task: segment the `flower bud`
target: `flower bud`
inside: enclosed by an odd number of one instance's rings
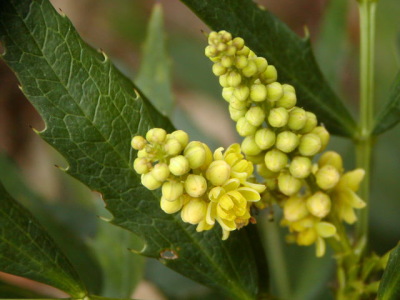
[[[342,189],[346,187],[350,189],[355,192],[359,189],[359,186],[365,175],[365,170],[359,168],[345,173],[341,178],[341,179],[338,185],[338,188]]]
[[[228,86],[235,87],[239,86],[242,80],[241,75],[235,71],[231,71],[227,73],[227,78],[226,76],[227,84]]]
[[[175,139],[180,143],[183,148],[186,147],[189,141],[189,136],[185,131],[181,130],[177,130],[173,132],[172,132],[170,136]]]
[[[267,89],[265,85],[261,84],[253,84],[250,89],[250,99],[255,102],[261,102],[266,100],[267,96]]]
[[[149,172],[152,165],[151,164],[147,158],[141,157],[140,159],[139,157],[135,159],[134,162],[133,166],[136,173],[140,174],[144,174]]]
[[[312,244],[317,240],[318,236],[316,230],[313,228],[308,228],[298,233],[296,241],[298,245],[303,246],[308,246]]]
[[[203,176],[190,174],[187,178],[185,182],[185,191],[192,197],[200,197],[206,192],[207,188],[207,184],[206,180]]]
[[[308,133],[308,134],[303,135],[300,140],[299,146],[298,148],[301,155],[306,156],[312,156],[316,154],[320,151],[321,147],[321,141],[318,135],[312,133]]]
[[[247,109],[246,108],[242,109],[239,109],[233,108],[230,104],[229,107],[230,118],[236,122],[243,117],[244,117],[247,111]]]
[[[253,60],[248,60],[247,64],[242,70],[242,74],[246,77],[251,77],[257,74],[258,69],[257,66]]]
[[[223,160],[216,160],[211,163],[208,168],[206,172],[206,178],[215,186],[220,186],[224,184],[230,177],[231,173],[231,168],[229,164]]]
[[[330,138],[330,134],[329,133],[325,128],[326,127],[320,126],[316,126],[311,132],[311,133],[316,134],[320,137],[321,141],[321,147],[320,151],[323,151],[326,147],[329,142]]]
[[[246,57],[249,55],[250,51],[250,49],[246,46],[244,46],[241,50],[237,51],[236,55],[237,54],[238,55],[242,55]]]
[[[234,89],[233,94],[239,101],[243,101],[242,102],[247,100],[250,94],[250,90],[248,86],[242,85]]]
[[[230,100],[230,106],[235,109],[240,110],[246,109],[248,104],[247,105],[246,101],[241,101],[234,96],[232,96]]]
[[[326,238],[334,236],[336,233],[336,228],[333,224],[326,222],[320,222],[316,224],[315,228],[319,236]]]
[[[169,155],[174,156],[180,153],[183,149],[182,145],[181,144],[177,139],[173,138],[169,138],[164,145],[164,150],[168,156]]]
[[[174,175],[179,176],[183,175],[189,172],[190,168],[189,166],[189,162],[187,158],[181,155],[179,155],[170,159],[169,168],[170,172]]]
[[[276,81],[277,79],[277,72],[276,68],[272,65],[268,65],[268,66],[264,72],[262,74],[261,72],[260,78],[261,82],[265,84],[269,84]]]
[[[223,52],[227,49],[227,45],[225,43],[219,42],[221,43],[216,44],[217,51],[221,53],[222,52]]]
[[[286,153],[292,152],[297,147],[299,143],[299,140],[298,135],[290,131],[283,131],[277,135],[276,142],[276,148]]]
[[[283,89],[281,84],[278,82],[274,82],[272,83],[271,83],[266,86],[267,90],[267,99],[270,101],[274,102],[278,100],[282,97],[283,93]]]
[[[263,73],[267,68],[268,67],[268,63],[266,59],[262,57],[257,57],[252,61],[254,61],[257,67],[258,71],[258,73]]]
[[[244,154],[252,156],[257,155],[261,152],[261,149],[260,149],[255,141],[255,136],[251,135],[244,138],[241,145],[241,149]]]
[[[221,62],[220,62],[222,66],[226,68],[230,68],[234,63],[234,58],[230,56],[224,56],[221,58]]]
[[[264,122],[265,118],[265,114],[262,108],[258,106],[252,106],[247,112],[245,116],[246,120],[252,125],[257,127],[261,125]]]
[[[163,182],[167,179],[170,174],[170,172],[167,164],[163,163],[159,163],[155,165],[151,172],[152,172],[153,177],[157,180],[161,182]]]
[[[302,184],[301,180],[296,178],[289,174],[284,172],[283,172],[279,175],[278,180],[278,186],[280,191],[284,194],[288,196],[291,196],[297,193],[300,189],[302,185]]]
[[[199,222],[205,218],[207,210],[207,206],[206,202],[201,199],[196,198],[192,198],[188,203],[184,205],[181,211],[181,217],[184,222],[189,223],[194,225],[199,223]]]
[[[289,84],[282,84],[282,89],[283,87],[284,92],[290,92],[295,93],[295,89],[294,86],[293,86]]]
[[[261,163],[257,165],[257,173],[264,178],[268,179],[275,178],[277,177],[279,173],[275,172],[273,172],[266,167],[265,164],[266,163]]]
[[[297,101],[297,98],[295,93],[290,91],[284,91],[281,98],[279,98],[276,102],[276,106],[279,107],[283,107],[287,109],[289,109],[295,106]]]
[[[142,136],[136,136],[132,138],[131,143],[132,148],[136,150],[142,150],[146,146],[147,142]]]
[[[232,40],[232,36],[231,33],[228,32],[224,30],[222,30],[218,32],[219,37],[220,35],[220,40],[225,43],[226,43]]]
[[[328,151],[324,153],[323,153],[319,159],[318,164],[318,165],[320,168],[326,165],[331,165],[333,166],[341,173],[343,169],[343,164],[342,157],[336,152],[332,151]]]
[[[277,107],[279,108],[274,108],[270,110],[270,115],[269,113],[268,120],[269,124],[273,127],[279,128],[285,126],[287,123],[289,115],[287,110],[286,109],[282,107]]]
[[[311,170],[312,164],[310,159],[306,157],[301,156],[298,156],[294,157],[290,164],[289,168],[290,174],[296,178],[305,178],[309,176],[311,172]]]
[[[257,130],[257,131],[255,135],[255,141],[261,150],[265,150],[271,148],[275,143],[276,139],[276,135],[274,131],[268,128],[264,128]]]
[[[248,64],[248,58],[246,56],[240,55],[238,56],[236,56],[235,60],[235,64],[236,68],[241,69],[245,68]]]
[[[244,137],[247,136],[255,134],[257,127],[251,124],[247,121],[245,117],[243,117],[239,119],[236,125],[236,129],[239,135]]]
[[[149,130],[146,135],[146,138],[150,143],[161,144],[164,142],[167,134],[165,130],[161,128],[153,128]]]
[[[300,197],[293,196],[284,202],[283,208],[284,214],[285,219],[291,222],[294,222],[299,220],[307,216],[309,213],[306,206],[304,199]]]
[[[237,50],[236,49],[234,46],[230,45],[228,45],[227,49],[225,51],[225,55],[231,57],[235,55]]]
[[[182,208],[183,204],[182,196],[177,199],[173,201],[169,201],[162,197],[160,203],[161,208],[164,212],[168,214],[172,214],[177,212]]]
[[[227,74],[228,76],[227,72],[226,74],[219,76],[219,82],[221,86],[225,88],[225,87],[229,87],[229,85],[227,81]]]
[[[205,163],[206,157],[206,151],[202,143],[197,141],[193,141],[188,144],[184,151],[184,155],[187,159],[189,163],[189,165],[191,169],[195,169],[199,168]]]
[[[141,175],[141,182],[143,186],[150,190],[154,190],[158,188],[162,185],[162,182],[159,181],[154,178],[151,172],[144,174]]]
[[[217,55],[217,50],[215,46],[214,45],[210,45],[205,48],[205,56],[211,58]]]
[[[329,165],[326,165],[319,169],[315,175],[317,185],[321,188],[321,189],[326,190],[330,189],[336,186],[336,185],[339,181],[340,177],[340,175],[337,169],[333,166]]]
[[[233,95],[233,93],[235,89],[235,88],[230,87],[226,87],[222,89],[222,95],[223,99],[229,103]]]
[[[265,183],[267,188],[267,190],[272,191],[273,191],[277,190],[278,186],[277,185],[277,179],[275,178],[268,178],[270,179],[266,179]]]
[[[227,72],[227,68],[225,67],[220,63],[214,63],[214,65],[212,67],[212,71],[214,75],[219,76],[220,76],[226,73]]]
[[[264,161],[267,168],[272,171],[274,172],[278,172],[282,170],[287,164],[288,162],[288,158],[286,154],[277,149],[272,149],[266,153]]]
[[[179,182],[171,181],[167,181],[169,182],[165,182],[162,186],[162,196],[168,201],[173,201],[175,200],[183,194],[183,184]]]
[[[305,126],[307,119],[306,115],[306,111],[303,109],[298,107],[294,107],[289,113],[288,126],[291,130],[296,130],[296,131],[301,129]]]
[[[331,201],[330,197],[326,194],[322,192],[318,191],[307,199],[306,204],[308,211],[313,215],[319,218],[323,218],[329,214],[331,207]]]
[[[317,119],[314,113],[306,111],[306,116],[307,118],[304,126],[300,131],[300,133],[305,134],[311,132],[316,126],[318,122],[317,123]]]

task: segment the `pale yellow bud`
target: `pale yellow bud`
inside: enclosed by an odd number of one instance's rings
[[[297,221],[307,216],[309,213],[307,209],[306,204],[303,198],[301,197],[292,196],[287,200],[284,203],[283,208],[284,212],[284,216],[288,221],[293,222]]]
[[[293,86],[289,84],[282,84],[282,89],[283,87],[284,92],[290,92],[295,93],[295,89],[294,86]]]
[[[150,173],[142,174],[141,177],[141,182],[143,186],[150,190],[154,190],[158,188],[162,185],[162,182],[159,181],[154,178],[151,172]]]
[[[169,182],[165,182],[162,186],[162,196],[168,201],[173,201],[175,200],[183,194],[183,184],[179,182],[171,181],[167,181]]]
[[[221,43],[216,44],[217,51],[221,53],[222,52],[223,52],[227,49],[227,45],[226,44],[221,42]]]
[[[255,141],[255,136],[251,135],[253,136],[248,136],[243,140],[241,145],[241,149],[244,154],[252,156],[257,155],[261,152],[261,149],[260,149]]]
[[[185,182],[185,191],[192,197],[200,197],[206,192],[207,188],[207,184],[206,180],[203,176],[190,174],[187,178]]]
[[[313,215],[319,218],[323,218],[329,214],[331,207],[331,201],[330,197],[326,194],[322,192],[319,191],[314,194],[307,199],[306,205],[309,212]]]
[[[189,141],[189,136],[185,131],[181,130],[177,130],[173,132],[172,132],[170,136],[175,139],[180,143],[183,148],[186,147]]]
[[[247,112],[245,116],[246,120],[252,125],[257,127],[261,125],[264,122],[265,118],[265,114],[262,108],[258,106],[252,106]]]
[[[276,81],[278,76],[277,77],[277,72],[276,68],[272,65],[268,65],[267,69],[262,73],[261,72],[260,78],[263,83],[266,84],[272,83]]]
[[[232,36],[231,33],[228,32],[224,30],[222,30],[218,32],[219,37],[220,35],[220,40],[225,43],[226,43],[232,40]]]
[[[231,45],[228,45],[227,49],[225,50],[225,54],[226,56],[230,56],[230,57],[234,55],[235,55],[236,51],[237,51],[235,47]]]
[[[136,173],[140,174],[144,174],[149,172],[152,165],[151,164],[147,158],[141,157],[140,159],[139,157],[135,159],[134,162],[133,166]]]
[[[235,121],[236,122],[243,117],[244,117],[247,111],[247,109],[246,108],[242,109],[238,109],[234,108],[230,105],[229,106],[229,111],[231,119]]]
[[[342,177],[338,185],[338,188],[345,188],[345,187],[349,188],[353,191],[356,192],[359,188],[359,186],[365,175],[365,170],[359,168],[345,173]]]
[[[238,69],[242,69],[246,67],[248,63],[248,58],[246,56],[240,55],[235,58],[235,65]]]
[[[213,31],[209,33],[208,38],[208,43],[211,44],[215,44],[219,42],[220,38],[219,39],[219,34],[217,32]]]
[[[225,67],[226,68],[230,68],[234,63],[234,58],[230,56],[225,56],[221,58],[221,66]]]
[[[330,134],[329,133],[325,128],[326,127],[320,126],[316,126],[311,132],[311,133],[316,134],[320,137],[321,141],[321,147],[320,151],[323,151],[326,147],[329,142],[330,138]]]
[[[297,178],[305,178],[309,176],[311,172],[312,164],[311,160],[309,158],[301,156],[297,156],[295,157],[294,157],[290,164],[289,169],[289,170],[292,175],[293,176]]]
[[[321,141],[318,135],[310,133],[303,135],[300,140],[299,146],[298,148],[301,155],[306,156],[312,156],[316,154],[320,151],[321,147]]]
[[[283,172],[279,175],[278,180],[278,186],[280,191],[284,194],[288,196],[291,196],[297,193],[300,189],[302,185],[302,184],[301,180],[296,178],[289,174],[284,172]]]
[[[220,63],[215,63],[212,67],[212,71],[216,76],[220,76],[226,73],[227,71],[226,67],[222,66],[222,64]]]
[[[211,163],[208,168],[206,172],[206,178],[215,186],[220,186],[224,184],[230,177],[231,172],[231,168],[229,164],[223,160],[216,160]]]
[[[164,145],[164,150],[166,153],[167,154],[173,156],[181,153],[183,149],[183,147],[182,145],[177,139],[173,138],[170,137],[166,142]]]
[[[250,49],[246,46],[244,46],[241,50],[237,51],[237,55],[242,55],[247,57],[249,55],[250,51]]]
[[[265,164],[266,163],[261,163],[257,165],[257,173],[263,177],[267,179],[275,178],[277,177],[279,173],[277,172],[273,172],[266,167]]]
[[[320,168],[326,165],[331,165],[333,166],[341,173],[343,169],[343,164],[342,157],[336,152],[332,151],[328,151],[324,153],[323,153],[320,158],[318,162],[318,165]]]
[[[167,179],[170,174],[170,172],[167,164],[163,163],[159,163],[155,165],[151,172],[152,172],[153,177],[157,180],[163,182]]]
[[[177,212],[182,208],[183,204],[182,196],[177,199],[173,201],[169,201],[162,197],[160,202],[160,206],[163,211],[168,214],[172,214]]]
[[[136,150],[142,150],[147,145],[147,141],[141,136],[136,136],[132,138],[131,143],[132,148]]]
[[[290,131],[283,131],[277,135],[276,142],[276,148],[286,153],[293,152],[291,151],[295,150],[299,143],[299,140],[298,135]]]
[[[333,166],[329,165],[326,165],[319,169],[315,175],[317,185],[321,188],[321,189],[326,190],[330,189],[336,186],[336,185],[339,181],[340,177],[340,175],[337,169]]]
[[[279,108],[274,108],[270,110],[270,115],[269,113],[268,120],[269,124],[273,127],[279,128],[285,126],[287,123],[289,116],[288,112],[285,108],[281,107],[277,107]]]
[[[283,94],[283,90],[282,85],[278,82],[274,82],[272,83],[271,83],[266,86],[267,90],[267,98],[268,100],[273,102],[277,101],[281,98]]]
[[[170,159],[169,168],[170,172],[174,175],[179,176],[183,175],[189,172],[190,168],[189,166],[189,162],[187,158],[181,155],[179,155]]]
[[[276,135],[274,131],[268,128],[264,128],[257,130],[257,131],[255,135],[255,141],[261,150],[265,150],[271,148],[275,143],[276,139]]]
[[[288,126],[291,130],[300,130],[305,126],[307,119],[306,115],[306,111],[303,109],[298,107],[294,107],[289,113]]]
[[[242,85],[233,90],[233,94],[239,101],[243,101],[242,102],[247,100],[250,94],[250,90],[248,86]]]
[[[217,55],[218,53],[218,52],[215,46],[214,45],[210,45],[205,48],[205,56],[211,58]]]
[[[229,87],[229,85],[227,81],[227,74],[228,76],[227,72],[226,74],[219,76],[219,82],[222,87]]]
[[[253,60],[248,60],[247,64],[242,70],[242,74],[246,77],[251,77],[257,74],[258,69],[257,66]]]
[[[230,100],[230,106],[235,109],[240,110],[246,109],[248,105],[246,102],[247,101],[241,101],[234,96],[232,96]]]
[[[146,137],[147,141],[148,141],[151,143],[162,144],[165,140],[167,134],[165,130],[161,128],[152,128],[147,132]]]
[[[235,88],[230,87],[226,87],[222,89],[222,96],[225,101],[230,102],[231,99],[233,95],[233,93],[235,89]]]
[[[308,228],[298,233],[296,241],[298,245],[303,246],[308,246],[312,244],[317,240],[318,236],[316,230],[313,228]]]
[[[205,218],[207,210],[207,204],[204,200],[196,198],[192,198],[188,203],[184,205],[181,211],[181,217],[184,222],[189,223],[194,225],[197,224]]]
[[[244,40],[242,39],[244,38],[236,37],[232,40],[232,44],[238,51],[242,49],[243,49],[243,48],[245,44]]]
[[[261,102],[266,100],[267,96],[267,89],[265,85],[261,84],[253,84],[250,89],[250,99],[255,102]]]
[[[227,84],[228,86],[235,87],[239,86],[242,80],[241,75],[235,71],[231,71],[227,73],[227,78],[226,76]]]
[[[305,134],[311,132],[316,126],[318,122],[316,117],[314,113],[306,111],[306,116],[307,118],[304,126],[300,131],[300,133]]]
[[[268,67],[268,63],[266,59],[262,57],[257,57],[252,61],[254,61],[257,67],[258,71],[258,73],[263,73],[267,68]]]
[[[239,119],[236,125],[236,129],[239,135],[244,137],[247,136],[255,134],[257,127],[251,124],[247,121],[245,117],[243,117]]]
[[[283,107],[287,109],[289,109],[295,106],[297,101],[297,98],[295,93],[290,91],[284,91],[281,98],[279,98],[276,102],[276,106],[279,107]]]
[[[187,159],[189,163],[190,168],[192,169],[196,169],[201,167],[205,163],[206,159],[206,150],[201,142],[195,141],[191,141],[185,149],[184,151],[184,155]]]
[[[288,162],[288,158],[286,154],[277,149],[272,149],[266,153],[264,161],[267,168],[272,171],[274,172],[278,172],[282,170],[287,164]]]

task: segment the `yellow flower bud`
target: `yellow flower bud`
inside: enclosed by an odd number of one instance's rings
[[[229,107],[229,111],[231,119],[235,121],[236,122],[243,117],[244,117],[247,111],[247,109],[246,108],[242,109],[238,109],[234,108],[230,105]]]
[[[244,137],[247,136],[255,134],[257,127],[251,124],[247,121],[245,117],[243,117],[239,119],[236,125],[236,129],[239,135]]]
[[[217,52],[218,54],[216,47],[214,45],[210,45],[205,48],[205,56],[211,58],[217,55]]]
[[[152,166],[148,159],[144,157],[139,158],[139,157],[135,159],[134,162],[133,166],[136,173],[140,174],[144,174],[149,172]]]
[[[236,51],[237,51],[235,47],[231,45],[228,45],[227,49],[225,51],[225,55],[231,57],[235,55]]]
[[[268,120],[269,124],[273,127],[279,128],[285,126],[287,123],[289,115],[287,110],[286,109],[282,107],[277,107],[279,108],[274,108],[270,110],[270,115],[269,113]]]
[[[243,49],[243,48],[245,44],[244,40],[242,39],[244,38],[236,37],[232,40],[232,44],[238,51],[242,49]]]
[[[293,152],[291,151],[295,150],[299,143],[299,140],[298,135],[290,131],[283,131],[277,135],[276,142],[276,148],[286,153]]]
[[[212,71],[216,76],[220,76],[226,73],[227,72],[227,68],[225,67],[220,63],[214,63],[214,65],[212,67]]]
[[[319,218],[323,218],[329,214],[331,207],[331,201],[330,197],[326,194],[322,192],[318,191],[311,196],[307,199],[306,204],[308,211],[313,215]]]
[[[226,74],[219,76],[219,82],[222,87],[229,87],[229,85],[227,81],[227,74],[228,76],[227,72]]]
[[[260,78],[261,82],[265,84],[269,84],[275,82],[277,79],[277,72],[276,68],[272,65],[268,65],[267,69],[262,73],[261,72]]]
[[[232,96],[230,100],[230,106],[235,109],[240,110],[246,109],[248,105],[246,102],[247,101],[241,101],[234,96]]]
[[[359,168],[345,173],[341,178],[339,183],[337,187],[339,189],[348,188],[355,192],[359,189],[359,186],[365,175],[365,170]]]
[[[187,158],[181,155],[178,155],[178,156],[171,158],[169,165],[169,169],[172,174],[178,176],[184,175],[184,174],[188,173],[190,169],[189,164],[189,162]]]
[[[191,169],[195,169],[199,168],[204,165],[204,164],[206,160],[206,150],[201,142],[195,141],[191,141],[185,149],[184,151],[184,155],[187,159],[189,163],[189,165]]]
[[[242,69],[242,73],[245,77],[249,77],[248,78],[253,76],[256,75],[256,74],[258,70],[257,66],[253,60],[248,60],[247,65]]]
[[[147,145],[147,141],[141,136],[136,136],[132,138],[131,143],[132,148],[136,150],[142,150]]]
[[[255,141],[261,150],[265,150],[271,148],[275,143],[276,139],[276,135],[274,131],[268,128],[264,128],[257,130],[257,131],[255,135]]]
[[[215,31],[211,31],[208,36],[208,43],[211,44],[217,44],[219,41],[219,34]]]
[[[252,61],[254,61],[257,67],[258,71],[258,73],[263,73],[267,68],[268,67],[268,63],[266,59],[262,57],[257,57]]]
[[[343,164],[342,157],[336,152],[332,151],[328,151],[324,153],[323,153],[319,159],[318,164],[318,165],[320,168],[326,165],[331,165],[333,166],[341,173],[343,169]]]
[[[162,197],[160,203],[161,208],[164,212],[168,214],[172,214],[177,212],[182,208],[183,204],[182,196],[177,199],[173,201],[169,201]]]
[[[295,93],[295,89],[294,86],[293,86],[289,84],[282,84],[282,89],[283,87],[284,92],[290,92]]]
[[[317,240],[318,236],[316,230],[313,228],[308,228],[298,233],[296,241],[298,245],[303,246],[308,246],[312,244]]]
[[[290,173],[296,178],[305,178],[309,176],[311,172],[312,164],[311,160],[309,158],[301,156],[297,156],[295,157],[294,157],[290,164],[289,169]]]
[[[223,56],[221,59],[221,66],[225,67],[226,68],[230,68],[234,63],[234,58],[230,56]]]
[[[302,185],[302,184],[301,180],[296,178],[289,174],[284,172],[283,172],[279,175],[278,180],[278,186],[280,191],[284,194],[288,196],[291,196],[297,193],[300,189]]]
[[[203,176],[190,174],[187,178],[185,182],[185,191],[192,197],[201,197],[206,192],[207,188],[207,184],[206,180]]]
[[[262,108],[258,106],[252,106],[247,112],[245,116],[246,120],[252,125],[257,127],[261,125],[264,122],[265,118],[265,114]]]
[[[311,133],[316,134],[320,137],[321,141],[321,147],[320,151],[323,151],[326,147],[329,142],[330,138],[330,134],[329,133],[325,128],[326,127],[320,126],[316,126],[311,132]]]
[[[312,156],[316,154],[320,151],[321,147],[321,141],[318,135],[312,133],[308,133],[308,134],[303,135],[300,140],[299,146],[298,148],[301,155],[306,156]]]
[[[261,152],[261,149],[260,149],[255,141],[255,136],[251,135],[253,136],[248,136],[243,140],[241,145],[241,149],[244,154],[252,156],[257,155]]]
[[[216,160],[211,163],[208,168],[206,172],[206,178],[215,186],[221,186],[230,178],[231,172],[231,168],[229,164],[223,160]]]
[[[241,75],[235,71],[231,71],[227,73],[227,78],[226,76],[227,84],[228,86],[235,87],[239,86],[242,80]]]
[[[326,165],[319,169],[315,175],[317,185],[321,188],[321,189],[326,190],[330,189],[336,186],[336,185],[339,181],[340,177],[340,175],[337,169],[333,166],[329,165]]]
[[[250,90],[248,86],[242,85],[233,90],[233,95],[240,101],[246,101],[248,98],[250,94]]]
[[[248,58],[246,56],[240,55],[241,56],[236,56],[235,61],[235,65],[238,69],[242,69],[246,67],[248,64]]]
[[[307,119],[306,115],[306,111],[303,109],[298,107],[294,107],[289,113],[288,126],[291,130],[299,130],[303,128],[305,126]]]
[[[178,154],[182,152],[183,148],[182,145],[177,139],[173,138],[170,137],[166,142],[164,145],[164,150],[166,153],[167,154],[173,156]]]
[[[283,208],[284,214],[285,219],[291,222],[294,222],[299,220],[307,216],[309,213],[307,209],[306,204],[303,198],[301,197],[293,196],[284,202]]]
[[[316,117],[314,113],[306,111],[306,116],[307,118],[304,126],[300,131],[300,133],[304,134],[309,133],[315,128],[318,122]]]
[[[290,91],[284,91],[281,98],[279,98],[276,102],[276,106],[279,107],[283,107],[287,109],[289,109],[295,106],[297,101],[297,98],[295,93]]]
[[[228,32],[224,30],[222,30],[218,32],[219,37],[222,42],[226,43],[232,40],[232,36],[231,33]]]
[[[154,190],[158,188],[162,185],[162,182],[159,181],[154,178],[151,172],[144,174],[141,175],[141,182],[143,186],[150,190]]]
[[[265,164],[266,163],[261,163],[257,165],[257,173],[261,176],[267,179],[275,178],[277,177],[279,173],[275,172],[273,172],[266,167]]]
[[[222,89],[222,95],[223,99],[229,103],[233,95],[233,93],[235,89],[235,88],[230,87],[226,87]]]
[[[205,218],[207,210],[207,204],[204,200],[197,198],[192,198],[188,203],[184,205],[181,211],[181,217],[184,222],[189,223],[194,225],[199,223],[199,222]]]
[[[186,147],[189,141],[189,136],[185,131],[181,130],[177,130],[173,132],[172,132],[170,136],[175,139],[180,143],[183,148]]]
[[[153,177],[157,180],[161,182],[163,182],[167,179],[170,174],[170,172],[167,164],[163,163],[159,163],[155,165],[151,172],[152,172]]]
[[[272,149],[266,153],[264,161],[267,168],[272,171],[274,172],[278,172],[282,170],[287,164],[288,162],[288,158],[286,154],[277,149]]]
[[[216,45],[217,51],[221,53],[222,52],[223,52],[227,49],[227,45],[224,43],[219,43],[217,44]]]
[[[336,233],[336,228],[333,224],[326,222],[320,222],[316,224],[315,228],[319,236],[326,238],[334,236]]]
[[[267,99],[270,101],[274,102],[279,100],[283,95],[283,90],[282,85],[278,82],[275,82],[271,83],[266,86],[267,90]]]
[[[183,194],[183,184],[179,182],[171,181],[167,181],[169,182],[165,182],[162,186],[162,197],[168,201],[173,201],[175,200]]]
[[[152,128],[147,132],[146,137],[147,141],[151,142],[149,143],[161,144],[164,142],[167,134],[165,130],[161,128]]]
[[[244,46],[241,50],[237,51],[236,55],[237,54],[238,55],[242,55],[247,57],[249,55],[250,51],[250,49],[246,46]]]
[[[261,102],[266,100],[267,96],[267,89],[265,85],[261,84],[253,84],[250,89],[250,99],[255,102]]]

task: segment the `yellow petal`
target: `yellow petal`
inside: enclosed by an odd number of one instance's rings
[[[212,202],[211,201],[208,205],[206,215],[205,221],[210,225],[214,225],[215,224],[216,212],[216,208],[217,204]]]
[[[234,221],[230,221],[219,218],[217,218],[218,223],[220,224],[223,230],[232,231],[236,229],[236,225]]]
[[[223,240],[227,240],[230,234],[230,231],[225,230],[223,229],[222,241]]]
[[[242,183],[243,186],[248,187],[255,190],[256,192],[261,193],[265,191],[266,187],[264,184],[260,184],[249,182],[248,183],[247,181]]]
[[[337,187],[339,189],[349,188],[354,192],[358,190],[359,186],[365,175],[365,171],[362,169],[355,169],[355,170],[347,172],[344,174],[342,176]]]
[[[316,245],[316,256],[318,257],[322,257],[325,253],[326,247],[325,242],[322,238],[318,237],[320,238],[317,238]]]
[[[223,153],[222,155],[222,151],[225,149],[223,147],[219,147],[219,148],[215,150],[213,156],[215,161],[216,160],[223,160],[224,158]]]
[[[333,224],[326,222],[318,222],[315,227],[317,231],[319,236],[324,237],[324,238],[331,237],[336,234],[336,228]]]
[[[219,207],[220,205],[223,209],[228,210],[232,209],[234,205],[234,203],[231,198],[229,194],[226,194],[221,197],[220,196],[219,203]]]
[[[247,187],[242,187],[238,189],[238,190],[243,196],[247,201],[254,202],[261,200],[259,199],[261,198],[259,193],[255,190],[251,188]]]
[[[236,178],[231,178],[223,185],[223,189],[227,192],[238,189],[240,185],[240,180]]]
[[[211,189],[208,195],[209,199],[213,202],[218,202],[220,197],[225,194],[225,192],[224,188],[220,187],[213,187],[215,188]]]

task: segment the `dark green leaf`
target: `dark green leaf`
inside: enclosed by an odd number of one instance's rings
[[[163,24],[163,12],[161,4],[157,3],[154,6],[150,21],[148,25],[148,29],[147,36],[143,50],[143,55],[140,70],[135,82],[142,92],[150,99],[157,109],[166,115],[170,116],[172,111],[174,102],[171,87],[170,62],[167,52]]]
[[[76,297],[83,297],[86,292],[76,272],[68,260],[52,239],[38,222],[34,218],[30,213],[14,200],[11,197],[0,182],[0,271],[11,274],[24,277],[44,283],[58,288]]]
[[[331,133],[351,137],[355,134],[355,122],[347,109],[332,91],[324,79],[312,53],[309,38],[302,39],[293,32],[282,22],[269,12],[251,0],[205,0],[201,1],[191,0],[180,0],[190,8],[208,25],[214,30],[226,30],[237,36],[243,37],[248,46],[258,55],[264,57],[277,68],[280,82],[292,84],[296,88],[299,105],[317,114],[320,122],[324,123]]]
[[[385,270],[379,287],[378,294],[378,300],[391,300],[400,299],[400,245],[393,249],[390,255],[388,263]]]
[[[1,299],[8,299],[13,298],[18,299],[36,298],[41,298],[45,297],[43,295],[39,295],[36,293],[25,289],[20,287],[15,286],[5,282],[0,281],[0,295]]]
[[[18,76],[24,92],[43,117],[48,128],[40,135],[66,157],[69,163],[68,173],[103,195],[108,208],[113,214],[113,223],[128,229],[142,237],[146,243],[140,254],[156,258],[184,275],[217,289],[235,299],[252,299],[257,291],[257,274],[253,255],[245,231],[236,231],[228,241],[221,241],[221,232],[217,229],[202,233],[197,233],[194,226],[182,222],[179,215],[168,215],[162,212],[159,206],[160,193],[147,191],[140,183],[140,177],[134,172],[132,164],[136,154],[129,145],[133,135],[143,134],[151,127],[163,127],[169,131],[173,128],[169,121],[157,112],[151,104],[135,91],[134,85],[114,68],[106,56],[93,50],[81,40],[68,19],[57,14],[47,0],[10,0],[0,2],[0,38],[6,50],[4,58]],[[169,259],[167,252],[173,253],[173,259]]]
[[[400,120],[400,71],[396,77],[392,86],[391,91],[389,96],[389,100],[384,107],[377,116],[375,120],[375,124],[374,128],[373,133],[377,135],[382,133],[388,130],[396,125]]]

